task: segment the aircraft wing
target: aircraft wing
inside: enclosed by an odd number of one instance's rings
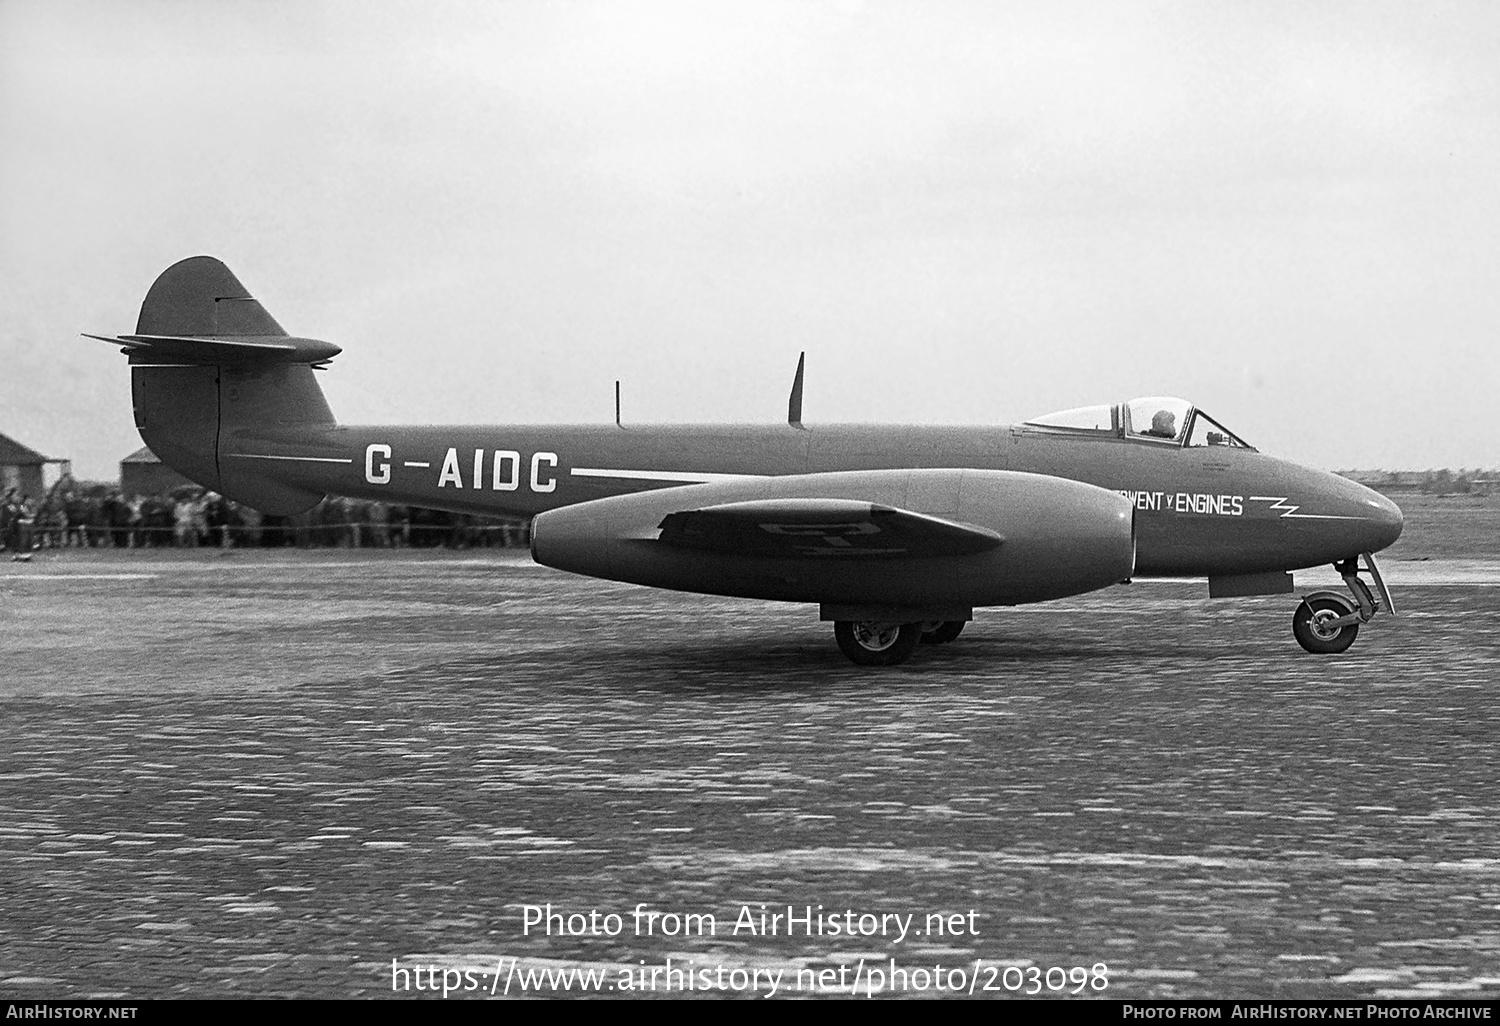
[[[659,542],[674,547],[746,556],[849,560],[917,558],[972,555],[997,548],[1004,539],[989,529],[873,503],[848,499],[780,498],[730,503],[668,514],[661,522]]]

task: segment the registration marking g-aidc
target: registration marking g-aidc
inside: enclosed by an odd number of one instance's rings
[[[436,483],[438,488],[445,488],[500,491],[517,491],[521,485],[522,454],[518,450],[489,449],[488,464],[491,473],[486,478],[487,451],[483,448],[474,448],[471,465],[472,473],[466,487],[458,448],[449,446],[443,459]],[[554,491],[557,485],[555,472],[560,462],[556,452],[537,451],[530,458],[529,488],[533,493],[545,494]],[[391,484],[393,449],[389,444],[373,443],[366,447],[364,473],[366,483],[378,485]],[[431,469],[431,461],[404,460],[403,467],[414,469]]]
[[[468,486],[464,484],[463,467],[457,447],[448,447],[437,478],[437,487],[469,488],[474,490],[517,491],[521,484],[521,466],[528,461],[530,466],[529,487],[532,492],[545,494],[555,490],[557,483],[554,473],[561,463],[558,453],[539,450],[526,462],[519,451],[500,449],[474,449]],[[574,467],[567,472],[574,477],[687,484],[763,479],[764,475],[685,471]],[[365,447],[365,479],[367,483],[381,485],[390,484],[394,449],[388,444],[374,443]],[[402,466],[412,469],[431,469],[432,461],[402,460]],[[288,459],[317,459],[321,458],[284,457]],[[490,472],[487,478],[485,472],[487,462]]]

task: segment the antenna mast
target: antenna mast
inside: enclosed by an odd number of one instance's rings
[[[799,359],[789,400],[788,413],[788,422],[791,427],[802,430],[802,408],[805,358],[805,351],[799,354]]]

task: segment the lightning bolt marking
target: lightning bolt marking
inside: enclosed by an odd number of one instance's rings
[[[1362,520],[1367,518],[1350,516],[1334,515],[1307,514],[1298,512],[1301,508],[1301,504],[1292,504],[1288,502],[1288,496],[1249,496],[1249,501],[1260,501],[1272,503],[1269,509],[1282,511],[1280,518],[1315,519],[1356,520]]]

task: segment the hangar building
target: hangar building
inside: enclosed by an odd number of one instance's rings
[[[176,471],[167,466],[147,447],[141,448],[120,461],[120,490],[124,497],[165,495],[176,487],[193,483]]]
[[[43,468],[45,464],[60,462],[49,458],[0,433],[0,496],[14,487],[21,496],[28,497],[34,501],[40,499],[45,493]]]

